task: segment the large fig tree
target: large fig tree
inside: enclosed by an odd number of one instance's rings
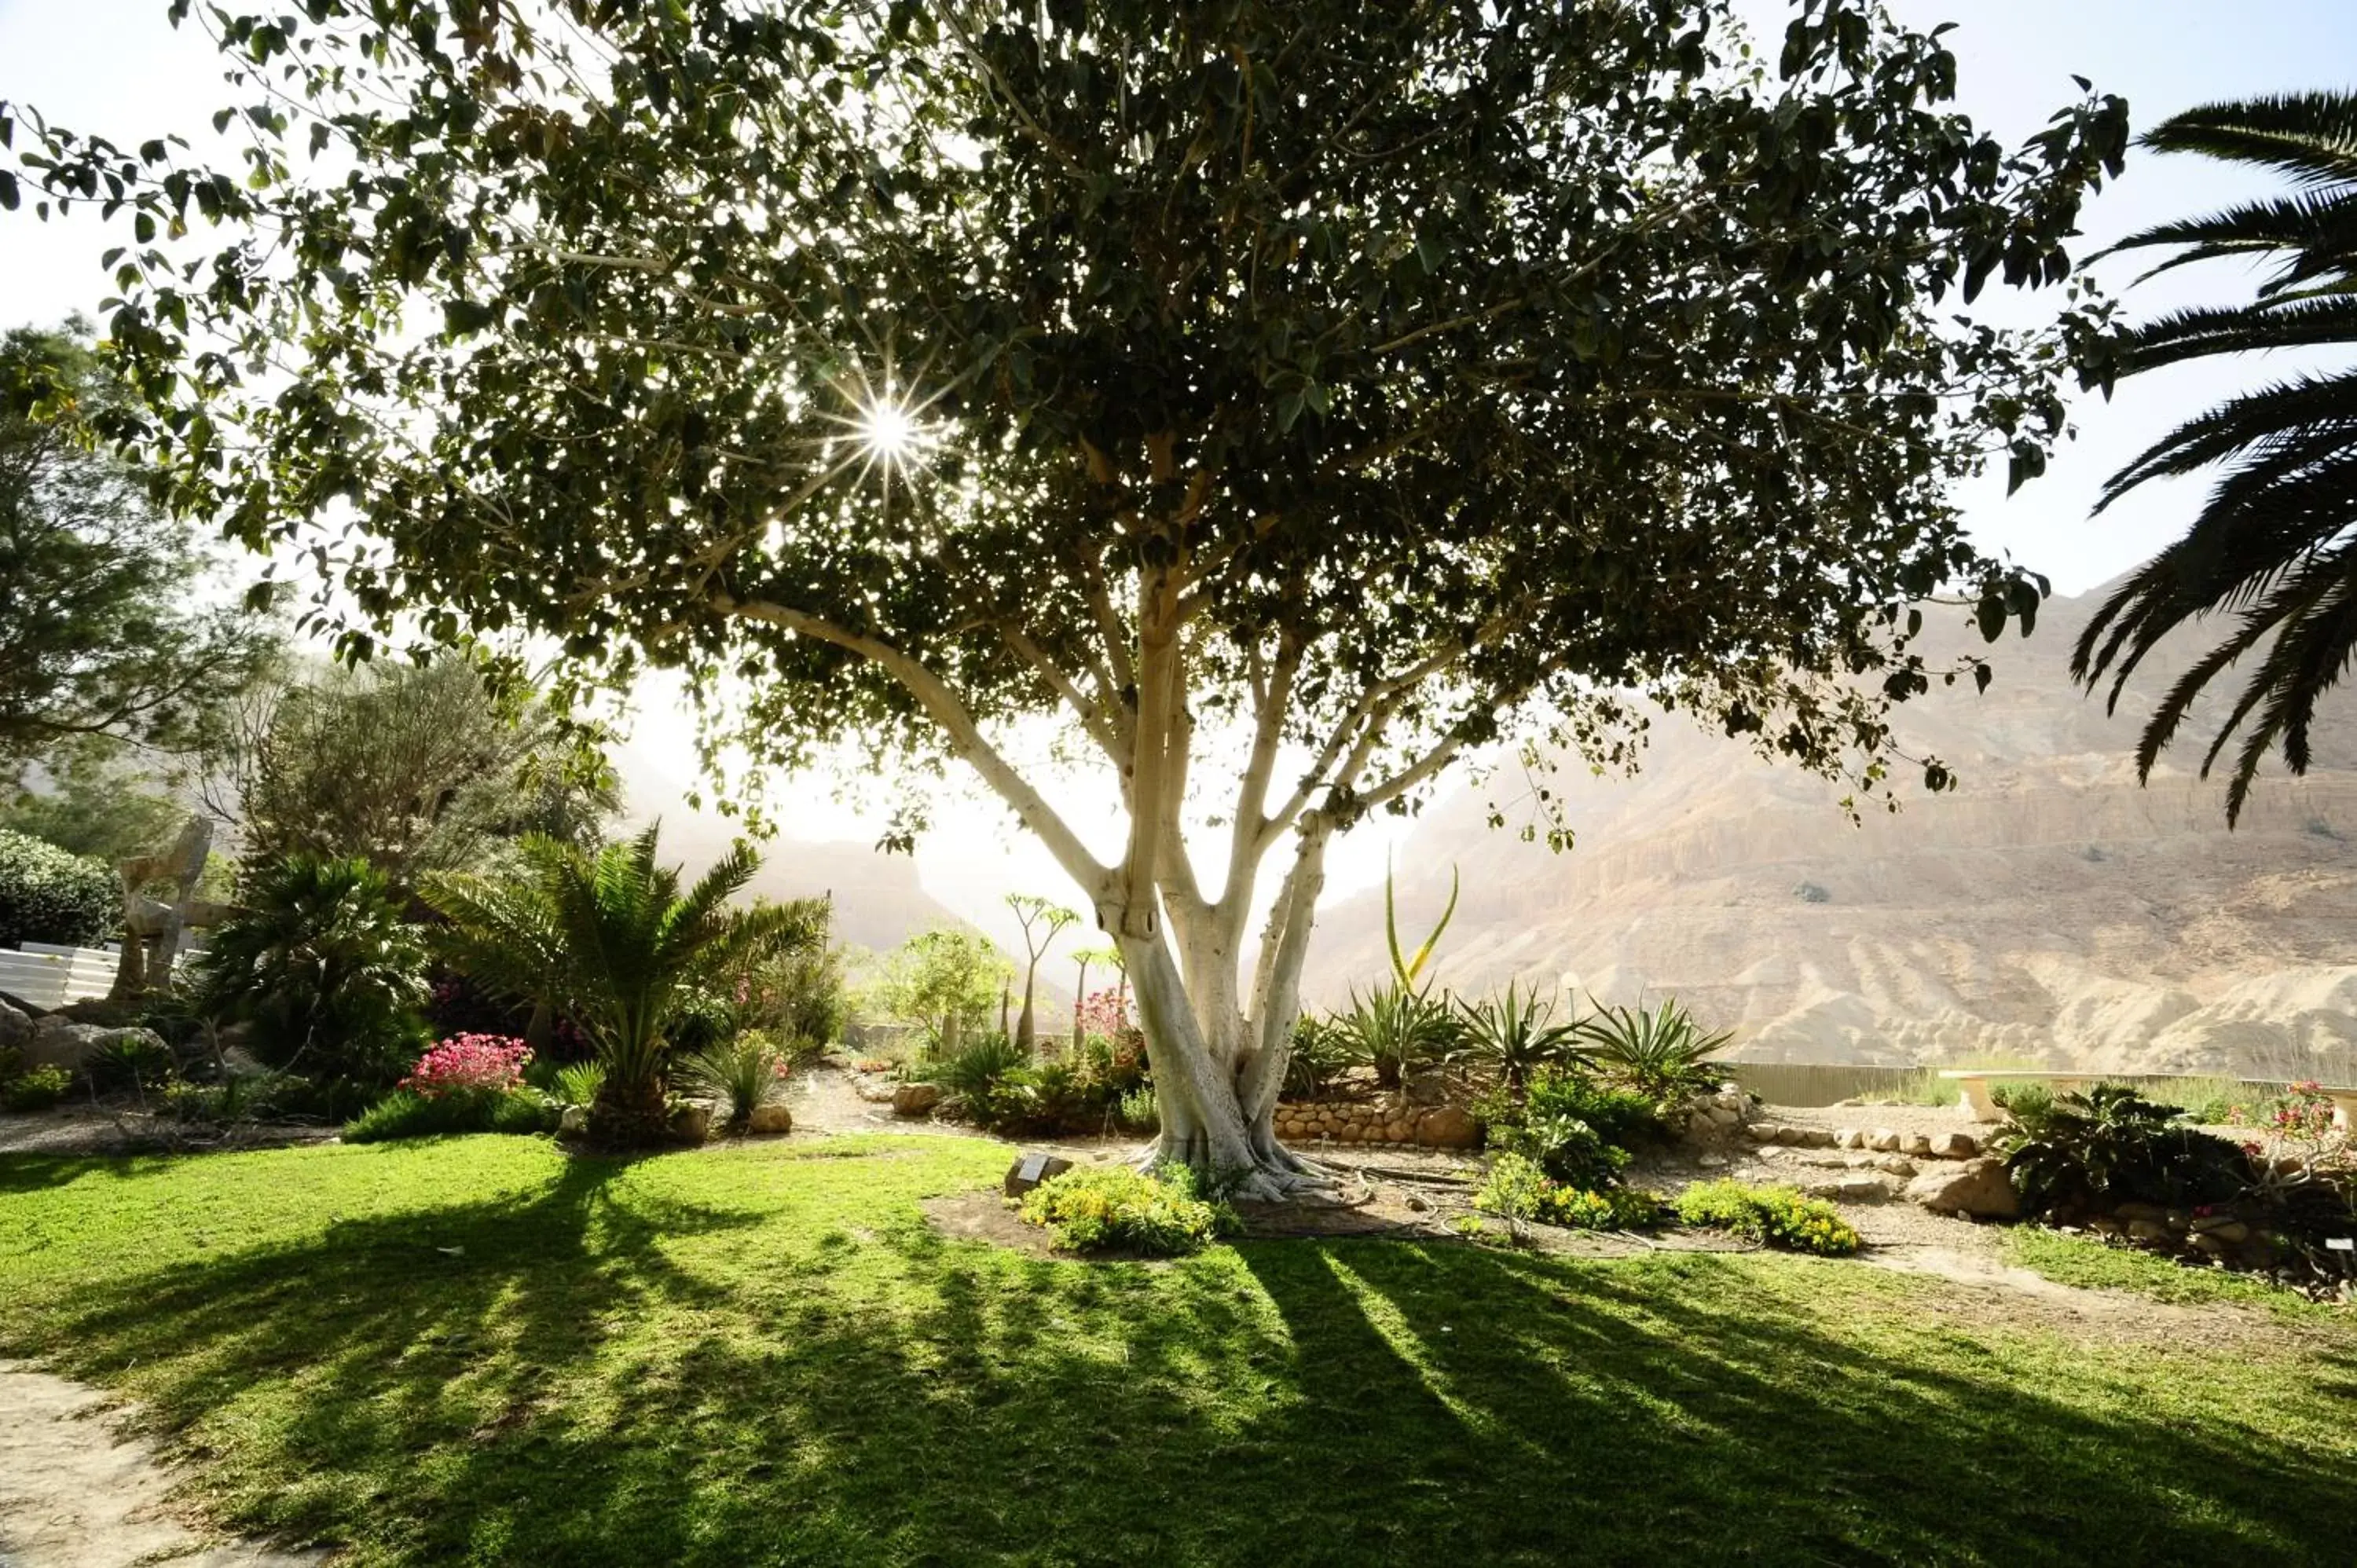
[[[242,90],[222,122],[251,143],[236,167],[203,168],[174,144],[91,141],[13,105],[22,202],[48,213],[96,202],[129,228],[110,331],[153,416],[124,434],[164,467],[171,500],[266,550],[315,553],[355,650],[397,628],[554,639],[584,676],[674,665],[721,693],[756,757],[790,768],[851,739],[884,757],[961,759],[1046,843],[1126,960],[1162,1100],[1162,1154],[1285,1191],[1304,1169],[1270,1132],[1329,842],[1373,811],[1409,809],[1464,753],[1548,731],[1607,759],[1627,743],[1637,693],[1869,790],[1888,779],[1887,706],[1944,676],[1909,650],[1926,596],[1973,603],[1989,634],[2032,618],[2043,585],[1963,538],[1948,490],[1993,457],[2033,472],[2063,426],[2055,337],[1989,331],[1947,314],[1984,285],[2061,283],[2079,204],[2122,152],[2125,106],[2091,96],[2010,153],[1949,110],[1953,57],[1858,0],[1807,0],[1775,50],[1756,58],[1721,0],[1221,1],[286,0],[298,14],[213,19]],[[1052,714],[1119,779],[1128,830],[1117,847],[1089,844],[1006,743],[1015,721]]]

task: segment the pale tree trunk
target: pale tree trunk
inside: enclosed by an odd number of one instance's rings
[[[1270,791],[1304,647],[1297,635],[1280,628],[1272,650],[1248,648],[1253,706],[1252,750],[1227,815],[1231,842],[1225,886],[1212,897],[1198,886],[1181,829],[1194,720],[1188,706],[1185,591],[1200,581],[1183,562],[1140,571],[1134,613],[1125,620],[1101,578],[1089,585],[1101,639],[1073,671],[1049,658],[1014,620],[996,624],[1002,638],[1060,698],[1118,771],[1131,824],[1125,853],[1111,865],[1099,860],[1039,792],[987,739],[971,711],[942,675],[888,642],[786,606],[712,596],[717,609],[780,625],[872,660],[888,671],[940,726],[953,751],[1017,813],[1071,877],[1123,957],[1123,984],[1134,987],[1158,1101],[1162,1131],[1146,1157],[1201,1170],[1235,1196],[1275,1200],[1326,1180],[1276,1140],[1272,1127],[1300,1010],[1298,990],[1330,834],[1433,779],[1458,752],[1458,739],[1445,735],[1378,783],[1362,779],[1406,696],[1450,670],[1512,620],[1503,611],[1472,638],[1443,639],[1418,650],[1394,673],[1371,678],[1274,807]],[[1289,836],[1295,855],[1268,916],[1249,992],[1241,984],[1240,956],[1261,862]],[[1167,446],[1154,453],[1157,481],[1171,479]]]

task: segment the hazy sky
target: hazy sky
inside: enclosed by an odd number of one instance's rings
[[[2357,83],[2357,0],[1890,0],[1900,19],[1921,27],[1953,19],[1962,108],[2013,142],[2075,96],[2073,72],[2128,99],[2138,128],[2207,99]],[[2079,593],[2141,561],[2180,529],[2200,499],[2199,486],[2151,487],[2097,522],[2087,510],[2102,479],[2173,423],[2235,386],[2283,375],[2298,362],[2280,360],[2252,367],[2190,366],[2138,379],[2109,403],[2082,399],[2075,414],[2080,435],[2042,478],[2008,500],[1994,479],[1964,497],[1972,531],[1984,542],[2052,576],[2058,592]],[[0,0],[0,98],[36,105],[60,122],[130,143],[173,129],[205,145],[210,112],[222,103],[219,69],[200,31],[168,27],[165,0]],[[27,210],[0,217],[0,326],[53,321],[73,309],[91,310],[107,291],[96,258],[110,242],[92,223],[38,224]],[[1004,826],[1004,813],[969,792],[942,813],[947,825],[919,854],[926,884],[961,910],[983,910],[1010,884],[1063,891],[1046,856]],[[2266,186],[2190,159],[2133,156],[2126,177],[2097,199],[2086,217],[2087,252],[2142,225],[2251,194]],[[2126,295],[2137,315],[2191,301],[2235,297],[2247,282],[2230,266],[2187,271]],[[873,837],[873,825],[814,794],[786,814],[805,835]],[[1381,878],[1385,835],[1370,832],[1338,856],[1332,886],[1338,893]],[[640,750],[678,765],[682,730],[670,703],[650,702]],[[1742,0],[1770,40],[1787,7],[1773,0]],[[2134,269],[2107,265],[2101,274],[2115,288],[2127,285]],[[1107,825],[1103,807],[1077,814]]]

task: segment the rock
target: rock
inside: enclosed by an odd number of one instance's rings
[[[893,1091],[891,1098],[892,1110],[896,1115],[916,1117],[929,1115],[942,1101],[942,1091],[936,1084],[920,1082],[899,1084]]]
[[[92,1053],[122,1044],[136,1044],[159,1054],[167,1052],[163,1039],[152,1031],[139,1027],[110,1027],[81,1023],[52,1014],[39,1019],[22,1048],[25,1068],[56,1066],[70,1073],[81,1073]]]
[[[29,1042],[35,1031],[35,1022],[31,1016],[5,1001],[0,1001],[0,1050],[20,1049]]]
[[[1835,1142],[1833,1134],[1830,1131],[1819,1128],[1800,1129],[1802,1133],[1801,1145],[1811,1148],[1832,1148]]]
[[[2137,1201],[2126,1201],[2114,1206],[2113,1217],[2125,1224],[2142,1221],[2159,1223],[2166,1220],[2169,1212],[2163,1206]]]
[[[1482,1135],[1481,1124],[1463,1107],[1442,1106],[1425,1112],[1415,1122],[1413,1132],[1414,1141],[1430,1147],[1469,1149],[1480,1146]]]
[[[1713,1125],[1724,1127],[1740,1126],[1744,1119],[1739,1111],[1719,1104],[1712,1104],[1702,1113]]]
[[[1428,1211],[1430,1205],[1426,1199],[1415,1195],[1408,1195],[1403,1202],[1407,1210],[1419,1213]]]
[[[1959,1168],[1935,1170],[1918,1176],[1905,1189],[1905,1197],[1928,1209],[1985,1219],[2014,1219],[2020,1214],[2020,1203],[2001,1160],[1985,1157],[1966,1163]]]
[[[1695,1112],[1689,1116],[1685,1126],[1684,1136],[1691,1141],[1706,1141],[1714,1137],[1720,1126],[1707,1112]]]
[[[1804,1188],[1809,1196],[1852,1203],[1876,1204],[1888,1201],[1896,1190],[1887,1178],[1877,1176],[1854,1175],[1811,1184]]]
[[[558,1132],[561,1136],[576,1137],[587,1133],[588,1127],[588,1108],[576,1105],[565,1107],[560,1118]]]
[[[1854,1128],[1845,1128],[1836,1131],[1834,1135],[1834,1144],[1836,1147],[1854,1150],[1865,1148],[1867,1135],[1860,1130]]]
[[[2126,1233],[2130,1240],[2149,1242],[2170,1242],[2176,1239],[2175,1232],[2164,1221],[2139,1219],[2127,1221]]]
[[[1746,1135],[1753,1141],[1763,1144],[1773,1143],[1780,1129],[1775,1124],[1767,1122],[1753,1122],[1745,1129]]]
[[[2205,1235],[2212,1236],[2225,1243],[2238,1245],[2247,1240],[2251,1234],[2251,1229],[2247,1224],[2228,1215],[2212,1215],[2194,1219],[2190,1228],[2196,1239]]]
[[[748,1130],[755,1134],[780,1134],[790,1133],[793,1124],[790,1109],[782,1103],[770,1102],[754,1107],[748,1118]]]
[[[1877,1168],[1888,1174],[1904,1178],[1910,1178],[1918,1175],[1918,1166],[1905,1155],[1882,1155],[1874,1162]]]
[[[1002,1183],[1004,1194],[1009,1197],[1019,1197],[1048,1180],[1072,1168],[1072,1161],[1063,1157],[1030,1152],[1019,1157],[1009,1168]]]
[[[673,1106],[670,1115],[670,1125],[674,1134],[685,1143],[701,1144],[708,1139],[713,1118],[711,1105],[702,1101],[683,1101]]]
[[[2208,1256],[2222,1257],[2233,1254],[2236,1250],[2235,1246],[2213,1232],[2197,1232],[2189,1237],[2189,1245]]]
[[[1706,1153],[1697,1156],[1695,1164],[1700,1167],[1709,1169],[1722,1169],[1727,1167],[1730,1162],[1725,1155],[1715,1153]]]
[[[1900,1150],[1902,1140],[1900,1133],[1888,1128],[1879,1128],[1872,1131],[1867,1135],[1866,1147],[1878,1153],[1896,1153]]]
[[[1905,1136],[1900,1152],[1910,1155],[1928,1157],[1932,1154],[1932,1142],[1927,1134],[1914,1133]]]
[[[1936,1157],[1963,1159],[1974,1157],[1981,1152],[1979,1143],[1972,1134],[1960,1132],[1950,1132],[1938,1134],[1930,1140],[1929,1153]]]
[[[2087,1220],[2086,1229],[2093,1234],[2108,1237],[2119,1236],[2124,1229],[2121,1222],[2108,1216],[2093,1216]]]
[[[1749,1096],[1741,1090],[1734,1089],[1723,1089],[1711,1098],[1715,1107],[1731,1112],[1740,1120],[1748,1116],[1750,1103]]]

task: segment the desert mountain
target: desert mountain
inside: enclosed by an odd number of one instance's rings
[[[1707,1022],[1738,1030],[1738,1056],[1758,1060],[1914,1064],[2001,1057],[2115,1071],[2237,1071],[2269,1077],[2357,1077],[2357,704],[2329,704],[2308,777],[2264,779],[2233,832],[2223,824],[2222,787],[2192,777],[2219,705],[2212,701],[2147,789],[2136,783],[2131,747],[2155,695],[2216,628],[2203,628],[2133,682],[2114,719],[2068,681],[2068,650],[2103,596],[2049,603],[2034,637],[1989,649],[1997,677],[1986,694],[1964,682],[1906,705],[1899,726],[1909,752],[1938,754],[1962,779],[1952,794],[1907,793],[1903,811],[1851,825],[1830,786],[1671,715],[1656,715],[1641,774],[1598,779],[1569,768],[1549,781],[1566,794],[1577,847],[1560,855],[1485,825],[1488,802],[1516,787],[1499,778],[1436,801],[1397,859],[1402,936],[1420,938],[1447,899],[1451,865],[1462,873],[1463,901],[1443,945],[1443,983],[1471,993],[1519,978],[1623,1002],[1674,993]],[[1327,910],[1310,962],[1308,994],[1329,1004],[1385,970],[1380,890]],[[1959,610],[1942,609],[1925,639],[1934,658],[1981,646]]]

